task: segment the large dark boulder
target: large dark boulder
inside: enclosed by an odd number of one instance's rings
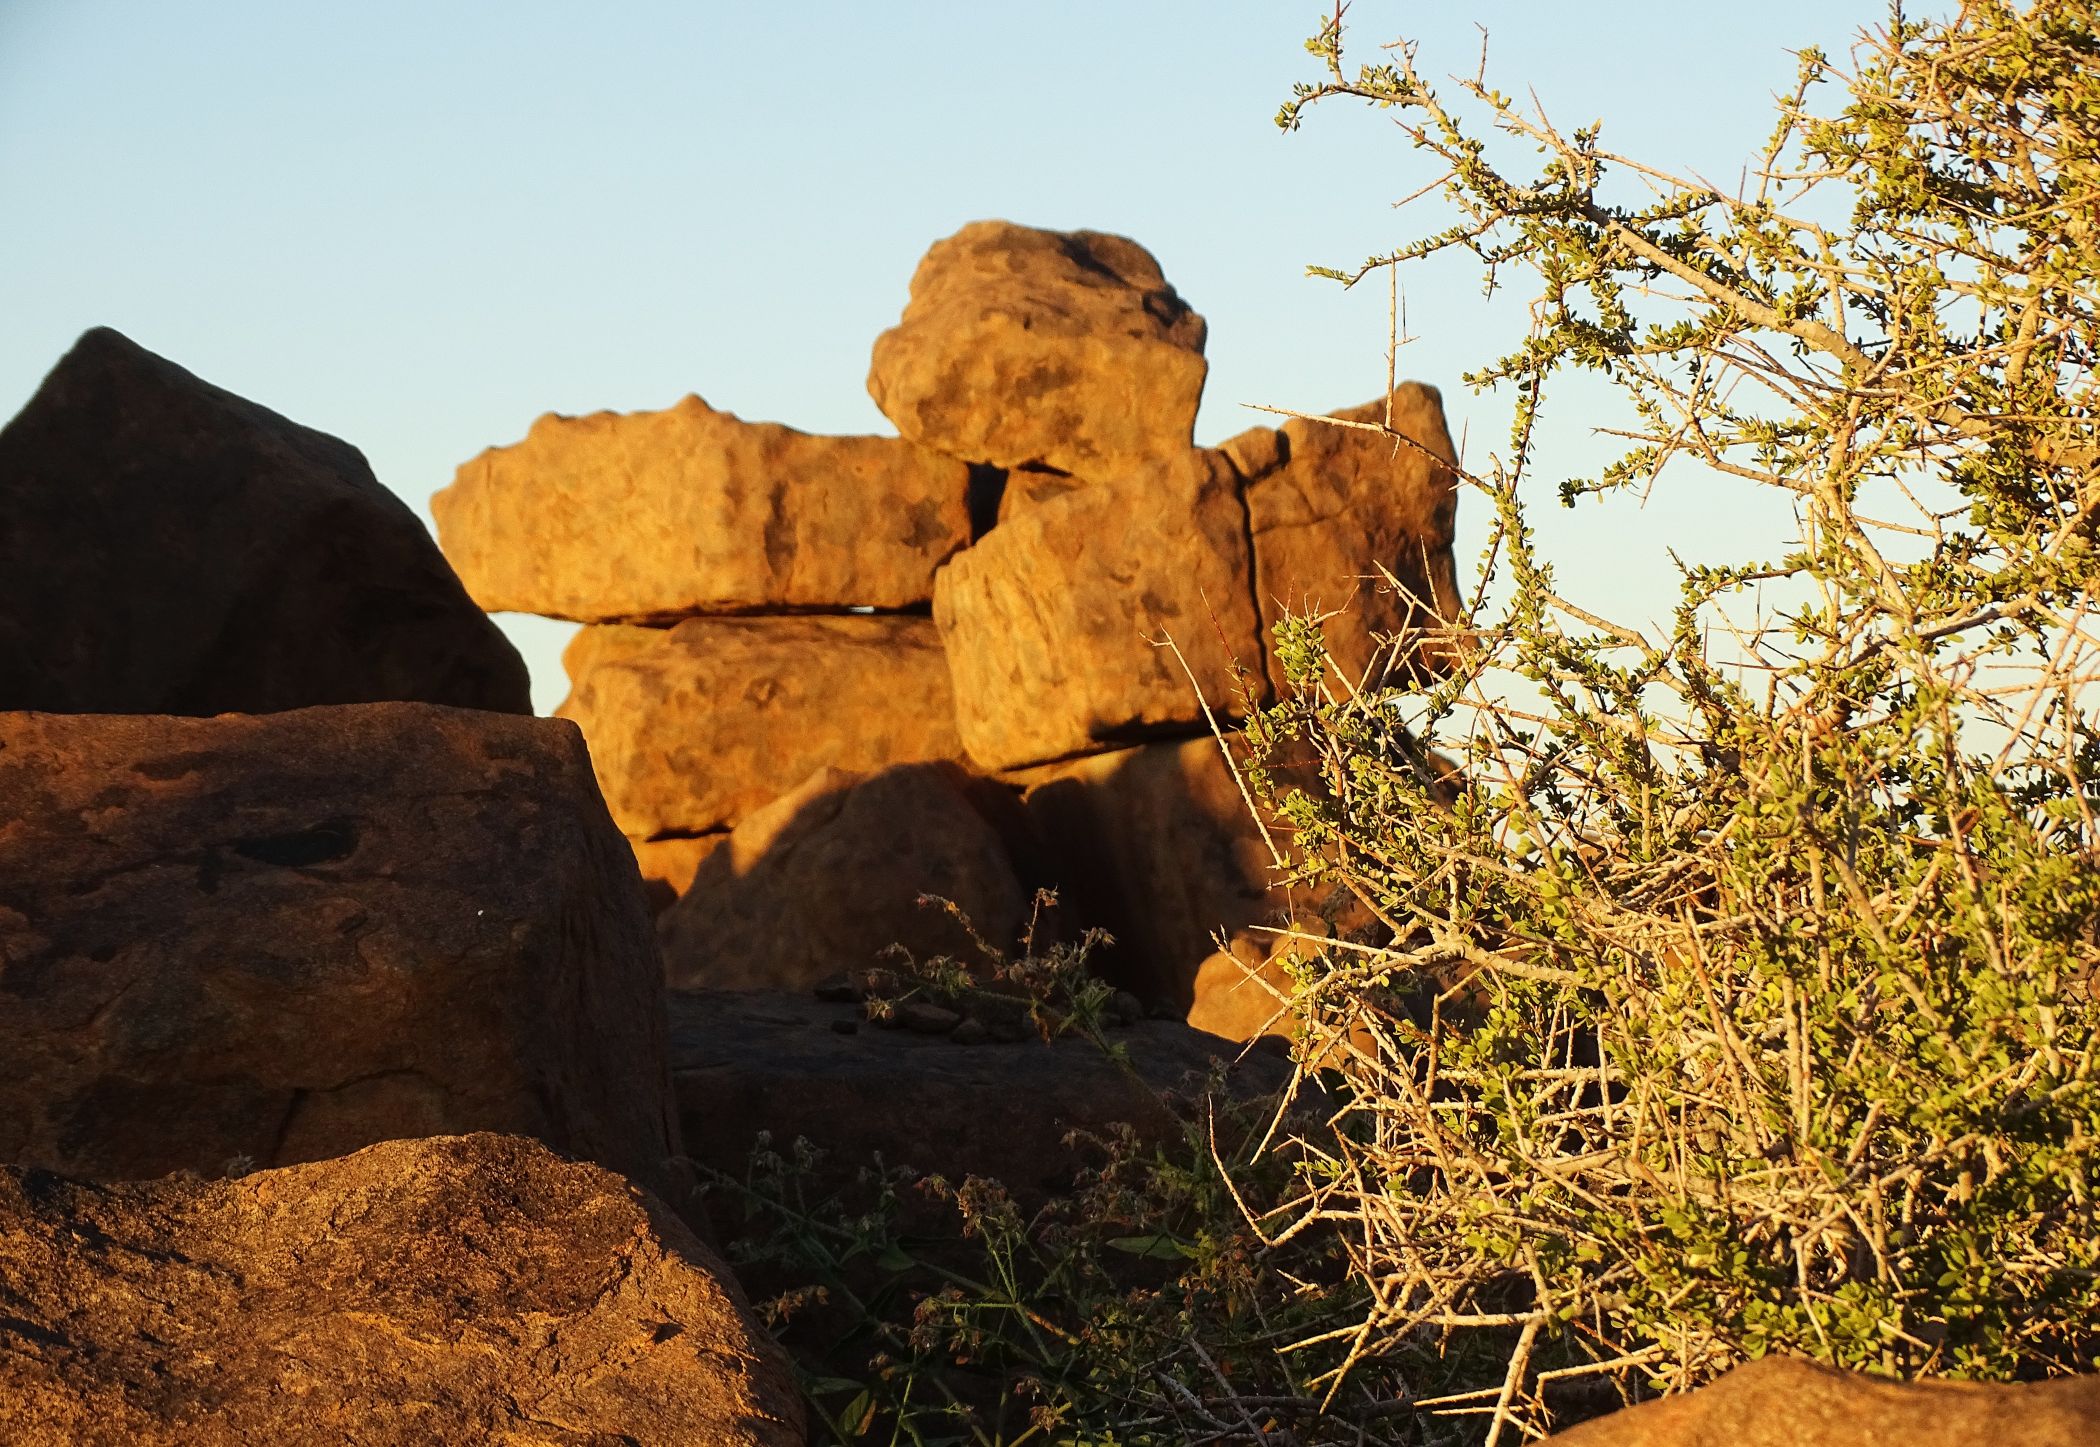
[[[0,436],[0,709],[103,713],[258,713],[329,703],[414,700],[520,713],[531,712],[526,670],[515,650],[474,604],[411,509],[380,484],[357,449],[211,385],[107,328],[86,332]]]
[[[622,1172],[683,1205],[658,948],[631,851],[608,817],[577,730],[563,722],[395,702],[199,720],[164,716],[0,714],[0,1161],[99,1179],[143,1178],[185,1168],[212,1175],[336,1156],[378,1140],[486,1130],[528,1134]]]
[[[211,1447],[215,1444],[627,1443],[642,1447],[785,1447],[802,1442],[802,1413],[786,1364],[718,1260],[658,1204],[616,1176],[515,1137],[472,1135],[376,1145],[343,1158],[220,1181],[186,1177],[105,1186],[18,1168],[0,1168],[0,1440],[77,1447]]]

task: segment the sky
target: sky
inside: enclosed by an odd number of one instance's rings
[[[1436,221],[1392,204],[1435,177],[1383,114],[1339,100],[1314,109],[1297,135],[1279,133],[1274,112],[1317,66],[1302,48],[1322,9],[1278,0],[892,0],[730,5],[712,0],[630,0],[589,7],[538,0],[0,0],[0,418],[15,413],[80,331],[108,324],[210,381],[359,446],[382,481],[419,509],[481,448],[517,441],[542,411],[656,410],[694,391],[719,408],[816,432],[892,432],[864,388],[870,344],[900,314],[913,268],[929,244],[975,218],[1120,232],[1145,244],[1209,326],[1210,376],[1195,440],[1213,444],[1264,418],[1247,403],[1322,412],[1374,398],[1384,385],[1389,306],[1382,281],[1350,291],[1304,274],[1308,264],[1353,265]],[[1841,55],[1853,32],[1886,13],[1863,0],[1769,0],[1759,6],[1356,0],[1347,17],[1356,56],[1406,36],[1433,77],[1476,69],[1485,29],[1490,77],[1568,126],[1602,118],[1608,148],[1731,185],[1770,128],[1773,93],[1793,80],[1792,48],[1815,43]],[[1775,528],[1774,503],[1699,477],[1658,489],[1638,513],[1541,510],[1541,540],[1568,594],[1629,623],[1664,615],[1674,596],[1667,550],[1722,561]],[[1437,262],[1401,276],[1409,326],[1400,372],[1438,385],[1470,463],[1501,441],[1508,400],[1469,394],[1458,377],[1522,335],[1521,299],[1485,303],[1475,273]],[[1547,471],[1581,472],[1607,453],[1578,400],[1546,417]],[[568,626],[505,616],[547,710],[566,692],[557,657]],[[1461,572],[1485,535],[1480,506],[1461,503]]]

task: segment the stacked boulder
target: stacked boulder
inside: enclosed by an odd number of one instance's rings
[[[876,342],[868,387],[900,438],[819,438],[726,417],[693,397],[663,413],[541,419],[522,443],[482,454],[433,503],[443,545],[478,603],[586,622],[566,658],[574,688],[560,712],[583,726],[607,800],[668,907],[660,925],[671,980],[693,986],[801,985],[872,962],[887,945],[950,953],[966,944],[946,913],[909,907],[922,893],[954,901],[988,941],[1009,943],[1034,886],[1057,886],[1077,924],[1106,926],[1121,941],[1110,975],[1152,1004],[1188,1012],[1216,936],[1293,911],[1211,720],[1229,723],[1282,684],[1266,640],[1284,610],[1321,610],[1334,665],[1352,684],[1397,681],[1437,662],[1436,621],[1455,616],[1453,453],[1435,390],[1413,383],[1329,423],[1254,429],[1215,449],[1193,444],[1207,329],[1142,247],[1123,237],[978,222],[933,246],[917,270],[901,322]]]

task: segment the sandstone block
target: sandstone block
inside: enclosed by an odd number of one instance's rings
[[[431,499],[441,542],[477,601],[491,611],[520,611],[586,622],[662,622],[697,614],[772,610],[904,607],[930,599],[934,569],[970,540],[967,465],[893,438],[812,436],[778,424],[745,422],[690,395],[670,410],[538,419],[523,442],[484,452],[460,468],[454,483]]]
[[[1237,664],[1261,687],[1261,642],[1251,589],[1244,514],[1235,473],[1219,453],[1192,450],[1121,477],[1049,496],[1020,509],[945,567],[937,580],[934,613],[950,660],[961,740],[979,767],[1000,771],[1093,750],[1168,730],[1204,726],[1196,689],[1223,715],[1239,711]],[[1189,671],[1159,639],[1175,642]]]
[[[2100,1376],[2018,1383],[1898,1382],[1785,1357],[1766,1357],[1741,1365],[1705,1388],[1626,1409],[1543,1440],[1558,1447],[1875,1447],[1968,1447],[1993,1442],[2018,1443],[2023,1447],[2100,1447]]]
[[[621,1171],[680,1204],[675,1115],[670,1105],[659,959],[632,859],[599,800],[581,738],[568,723],[411,704],[378,704],[206,719],[0,714],[0,1160],[101,1179],[146,1177],[186,1168],[219,1175],[232,1161],[262,1168],[335,1156],[378,1140],[488,1129],[532,1135]]]
[[[1265,445],[1247,434],[1227,445],[1249,479],[1245,490],[1264,635],[1284,611],[1338,612],[1323,625],[1331,658],[1353,685],[1378,661],[1382,673],[1368,680],[1374,687],[1394,661],[1392,652],[1379,656],[1375,639],[1431,629],[1457,617],[1460,603],[1453,552],[1457,480],[1449,465],[1455,458],[1436,389],[1409,381],[1392,395],[1391,425],[1419,447],[1375,433],[1293,418]],[[1394,683],[1418,668],[1437,669],[1455,656],[1450,640],[1418,640],[1400,649]],[[1334,413],[1346,421],[1384,423],[1387,415],[1383,400]],[[1272,684],[1282,687],[1282,669],[1271,659]],[[1400,589],[1386,583],[1379,569],[1389,569]]]
[[[564,654],[573,690],[557,713],[582,727],[611,813],[630,837],[706,832],[729,827],[826,766],[861,771],[961,756],[948,665],[933,621],[908,614],[689,619],[668,630],[611,625],[584,629]]]
[[[525,1138],[483,1134],[378,1144],[340,1158],[224,1180],[184,1177],[111,1185],[72,1181],[42,1171],[0,1167],[0,1242],[6,1242],[7,1351],[0,1352],[0,1437],[9,1442],[116,1447],[200,1447],[239,1443],[632,1443],[642,1447],[789,1447],[802,1442],[802,1410],[787,1365],[718,1259],[658,1203],[605,1169],[564,1159]]]
[[[974,808],[965,771],[950,762],[902,766],[867,775],[822,768],[790,793],[746,818],[708,859],[660,924],[667,980],[677,987],[804,989],[843,971],[880,964],[891,946],[902,946],[919,960],[944,955],[968,961],[979,958],[968,933],[945,908],[919,902],[924,895],[953,902],[982,939],[1004,951],[1019,932],[1025,899],[999,835]]]
[[[1145,459],[1170,457],[1188,449],[1207,367],[1202,355],[1206,326],[1163,278],[1156,259],[1128,238],[1087,231],[1057,232],[982,220],[933,245],[917,269],[902,320],[875,343],[868,390],[902,435],[954,457],[1008,467],[1037,463],[1092,479]]]
[[[412,511],[377,481],[357,449],[213,386],[105,328],[84,333],[0,437],[0,709],[90,713],[257,713],[334,703],[413,700],[530,714],[527,672],[516,651],[473,603]]]

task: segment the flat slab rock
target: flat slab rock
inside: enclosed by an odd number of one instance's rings
[[[6,1350],[0,1352],[0,1437],[11,1443],[192,1447],[240,1443],[463,1443],[789,1446],[803,1442],[803,1415],[786,1362],[752,1316],[725,1267],[666,1209],[619,1177],[518,1137],[479,1134],[379,1144],[341,1158],[222,1181],[179,1177],[99,1185],[20,1168],[0,1168],[0,1288],[7,1306]]]
[[[677,1123],[668,1081],[659,957],[631,853],[603,809],[579,734],[569,723],[413,704],[376,704],[210,719],[0,714],[0,1161],[100,1179],[146,1178],[185,1168],[208,1174],[332,1157],[378,1140],[490,1129],[532,1135],[623,1172],[678,1201]]]
[[[1028,1202],[1065,1188],[1083,1153],[1065,1141],[1068,1131],[1128,1122],[1149,1139],[1168,1140],[1181,1126],[1163,1093],[1189,1090],[1215,1063],[1237,1061],[1230,1078],[1251,1095],[1278,1090],[1290,1076],[1286,1063],[1165,1020],[1142,1020],[1113,1032],[1128,1054],[1128,1070],[1082,1038],[965,1044],[949,1037],[868,1024],[862,1007],[779,991],[674,990],[670,995],[673,1069],[690,1148],[702,1163],[741,1178],[758,1131],[769,1131],[777,1149],[802,1136],[826,1152],[834,1178],[846,1179],[875,1156],[958,1182],[971,1173],[999,1180]]]
[[[580,631],[564,655],[573,690],[557,712],[583,729],[607,803],[625,833],[637,837],[702,833],[728,828],[829,765],[854,772],[961,756],[947,663],[933,620],[912,615],[691,618],[668,630],[610,625]]]
[[[1007,467],[1040,464],[1095,480],[1136,461],[1187,451],[1207,369],[1202,355],[1207,325],[1167,283],[1153,255],[1128,238],[1090,231],[1059,232],[981,220],[934,244],[916,270],[901,323],[876,340],[868,385],[875,402],[904,436],[955,458]]]
[[[358,449],[220,389],[104,327],[84,333],[0,437],[0,709],[88,713],[258,713],[324,704],[408,700],[525,714],[532,712],[526,668],[513,647],[472,601],[411,509],[378,482]]]
[[[1262,636],[1253,600],[1246,514],[1233,466],[1218,452],[1185,449],[1174,457],[1138,465],[1111,479],[1063,490],[1044,489],[948,564],[938,577],[933,613],[950,660],[961,740],[977,766],[993,772],[1043,762],[1174,730],[1201,729],[1204,717],[1196,689],[1223,715],[1238,713],[1241,669],[1258,695],[1265,693]]]
[[[808,988],[841,971],[883,964],[894,946],[918,958],[977,959],[970,933],[936,899],[954,904],[980,938],[1010,949],[1023,921],[1024,894],[999,834],[976,810],[969,776],[955,763],[903,765],[867,775],[822,768],[796,789],[747,818],[698,864],[681,897],[659,922],[667,980],[680,987]]]
[[[2100,1377],[2086,1376],[2031,1383],[1989,1384],[1942,1381],[1903,1383],[1835,1369],[1792,1358],[1768,1357],[1741,1365],[1705,1388],[1629,1408],[1544,1439],[1555,1447],[1845,1447],[1970,1447],[1997,1442],[2025,1447],[2100,1447]]]
[[[591,622],[665,622],[695,614],[853,607],[898,608],[930,600],[934,570],[970,539],[967,465],[896,438],[812,436],[778,424],[746,422],[690,396],[663,412],[540,417],[520,444],[487,450],[466,464],[430,504],[445,551],[481,607]]]

